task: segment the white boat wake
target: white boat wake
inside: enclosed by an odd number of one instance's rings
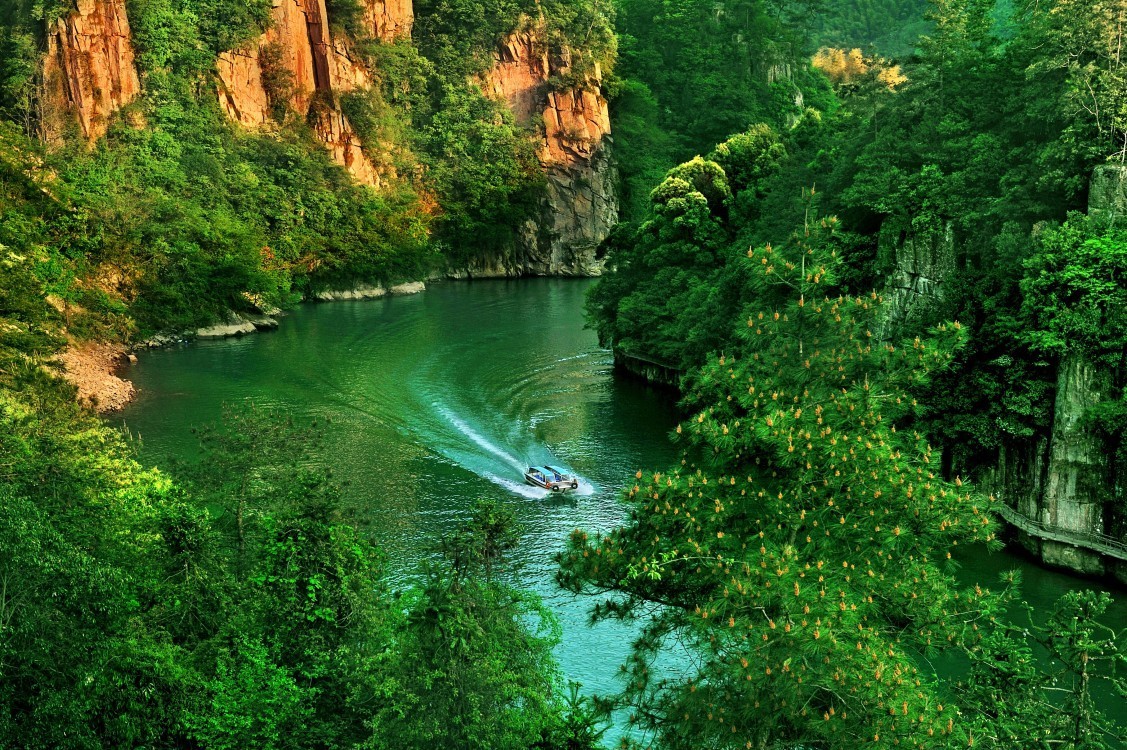
[[[590,482],[572,472],[559,460],[549,455],[547,459],[523,460],[486,437],[447,407],[437,402],[432,402],[438,413],[461,435],[486,454],[500,460],[491,467],[480,466],[480,453],[467,451],[463,445],[440,452],[455,463],[516,495],[530,499],[543,499],[548,497],[587,496],[594,494],[595,488]],[[561,494],[505,476],[511,470],[516,476],[522,476],[527,466],[546,463],[559,467],[576,477],[579,484],[577,489]],[[545,454],[544,448],[537,446],[534,452],[541,455]]]

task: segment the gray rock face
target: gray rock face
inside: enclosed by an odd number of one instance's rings
[[[239,313],[231,312],[223,323],[212,326],[200,328],[195,331],[195,337],[202,339],[224,338],[243,335],[259,331],[276,329],[279,325],[276,318],[269,315],[257,313]]]
[[[1112,393],[1112,372],[1098,366],[1081,353],[1068,353],[1059,362],[1054,404],[1054,419],[1049,441],[1038,440],[1036,445],[1016,440],[1002,447],[997,470],[984,484],[1009,506],[1028,518],[1045,525],[1047,529],[1081,535],[1104,533],[1104,508],[1111,495],[1112,479],[1107,458],[1100,440],[1084,419],[1089,410]],[[1025,547],[1049,564],[1088,574],[1110,573],[1127,580],[1127,564],[1114,562],[1093,551],[1062,542],[1036,538],[1024,533],[1018,536]],[[1101,165],[1094,170],[1090,184],[1089,215],[1118,221],[1127,218],[1127,167],[1120,165]]]
[[[1114,220],[1121,220],[1127,216],[1127,166],[1121,165],[1105,164],[1095,168],[1090,183],[1088,214],[1092,216],[1098,216],[1110,213]]]
[[[420,281],[403,283],[390,287],[361,285],[348,289],[330,289],[317,292],[312,295],[312,300],[319,301],[365,300],[381,298],[389,294],[394,295],[402,295],[419,293],[425,290],[425,283]]]
[[[1039,519],[1052,528],[1073,532],[1098,534],[1103,532],[1103,507],[1109,481],[1107,462],[1098,439],[1083,418],[1110,391],[1110,373],[1098,368],[1082,354],[1070,353],[1063,358],[1059,367],[1047,479]],[[1046,542],[1042,552],[1043,559],[1084,572],[1103,572],[1099,554],[1076,550],[1065,553],[1054,548],[1062,546]]]
[[[603,261],[596,257],[597,248],[618,221],[617,172],[609,153],[610,140],[607,136],[588,161],[547,167],[547,190],[541,202],[538,216],[525,222],[513,245],[447,274],[452,278],[502,278],[526,276],[556,276],[587,277],[601,275],[603,268]]]
[[[194,336],[203,339],[232,337],[254,332],[258,330],[254,323],[235,313],[231,313],[224,323],[197,329]]]
[[[588,163],[577,166],[552,168],[548,174],[547,194],[542,207],[539,232],[535,235],[536,245],[526,248],[533,273],[540,274],[579,276],[596,276],[602,273],[602,261],[596,258],[596,249],[618,221],[617,171],[610,158],[608,136]]]
[[[1041,502],[1043,497],[1049,451],[1049,440],[1043,436],[1032,440],[1017,440],[1001,443],[996,466],[981,478],[979,484],[982,490],[993,495],[1023,515],[1035,519],[1040,517]],[[1040,548],[1025,545],[1030,552],[1037,554]]]
[[[907,234],[895,244],[893,251],[893,269],[884,291],[886,311],[879,333],[884,338],[910,334],[944,298],[944,285],[955,268],[955,242],[952,224],[949,220],[941,231],[918,234]]]

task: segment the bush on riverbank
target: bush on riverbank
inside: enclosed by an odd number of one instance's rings
[[[6,747],[317,748],[469,746],[574,750],[592,747],[598,732],[583,701],[567,701],[552,653],[559,627],[533,596],[502,583],[495,575],[511,553],[512,519],[484,505],[421,588],[393,594],[383,578],[382,560],[318,463],[316,431],[257,411],[229,412],[224,423],[202,430],[200,463],[180,468],[178,480],[138,464],[126,439],[74,404],[72,390],[42,371],[42,361],[6,340],[0,388],[0,591],[0,744]],[[0,281],[11,280],[0,265]]]

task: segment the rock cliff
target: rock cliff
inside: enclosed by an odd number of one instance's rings
[[[364,14],[365,24],[369,33],[375,38],[385,41],[393,41],[398,38],[410,36],[414,20],[412,0],[364,0]]]
[[[486,94],[507,102],[518,122],[525,125],[542,122],[539,158],[547,177],[547,189],[538,216],[523,227],[518,245],[502,256],[485,260],[467,270],[470,275],[598,275],[603,269],[595,251],[619,218],[616,188],[617,173],[610,158],[610,124],[608,104],[601,92],[601,71],[596,63],[586,75],[576,75],[570,49],[550,49],[543,26],[537,26],[510,34],[494,53],[493,66],[479,83]]]
[[[1010,438],[1000,447],[995,467],[979,478],[982,489],[992,493],[1013,511],[1005,511],[1021,545],[1048,564],[1088,574],[1111,573],[1127,581],[1127,564],[1113,560],[1092,549],[1090,542],[1098,544],[1105,532],[1105,510],[1113,481],[1106,452],[1094,429],[1085,419],[1088,412],[1112,392],[1112,375],[1080,353],[1069,353],[1058,365],[1052,428],[1049,435],[1024,439]],[[879,332],[886,337],[918,329],[941,312],[946,287],[956,267],[956,242],[950,221],[941,230],[928,233],[912,233],[891,222],[882,228],[881,244],[890,270],[885,291],[887,311]],[[1127,168],[1105,164],[1094,171],[1090,186],[1089,215],[1127,217]]]
[[[91,141],[99,138],[106,132],[111,114],[138,97],[140,87],[124,0],[77,0],[75,9],[53,23],[46,30],[47,53],[43,65],[44,95],[41,102],[41,136],[49,143],[59,142],[69,122],[76,120],[84,136]]]
[[[927,321],[944,299],[944,287],[955,267],[956,247],[952,223],[948,220],[942,229],[929,232],[898,231],[896,226],[882,227],[882,244],[892,244],[892,269],[884,293],[887,311],[881,327],[882,337],[886,332],[914,330]],[[891,233],[898,236],[886,239]]]
[[[1038,520],[1049,528],[1084,535],[1103,533],[1103,505],[1108,496],[1109,466],[1098,437],[1084,419],[1088,411],[1110,394],[1110,373],[1098,367],[1082,354],[1070,353],[1064,357],[1059,366],[1047,477]],[[1104,573],[1104,564],[1099,554],[1072,545],[1044,539],[1040,546],[1040,555],[1045,562],[1087,573]]]
[[[273,25],[253,45],[221,54],[217,62],[221,104],[230,117],[248,128],[262,128],[271,121],[272,97],[285,96],[285,105],[310,121],[319,139],[323,141],[334,159],[348,170],[357,181],[377,187],[393,175],[388,168],[378,169],[364,149],[364,145],[340,108],[337,96],[370,85],[372,79],[364,66],[352,53],[347,39],[333,39],[328,22],[325,0],[273,0]],[[409,0],[365,0],[365,17],[374,35],[387,39],[409,32],[413,18]],[[286,91],[273,91],[280,81],[284,81]]]
[[[997,468],[983,479],[982,485],[1017,512],[1018,542],[1047,563],[1087,574],[1111,574],[1127,582],[1127,563],[1107,557],[1092,549],[1090,542],[1104,540],[1106,509],[1113,483],[1108,457],[1093,427],[1084,420],[1087,412],[1112,392],[1112,373],[1099,367],[1081,353],[1068,353],[1059,362],[1054,402],[1053,424],[1049,438],[1011,442],[1002,447]],[[1127,215],[1127,167],[1103,164],[1094,171],[1090,185],[1088,213],[1093,216],[1108,215],[1115,217]]]

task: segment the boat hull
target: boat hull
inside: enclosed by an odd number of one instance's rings
[[[554,492],[565,492],[574,490],[578,488],[578,481],[572,477],[564,476],[560,481],[548,480],[539,473],[527,472],[524,475],[525,481],[529,484]]]

